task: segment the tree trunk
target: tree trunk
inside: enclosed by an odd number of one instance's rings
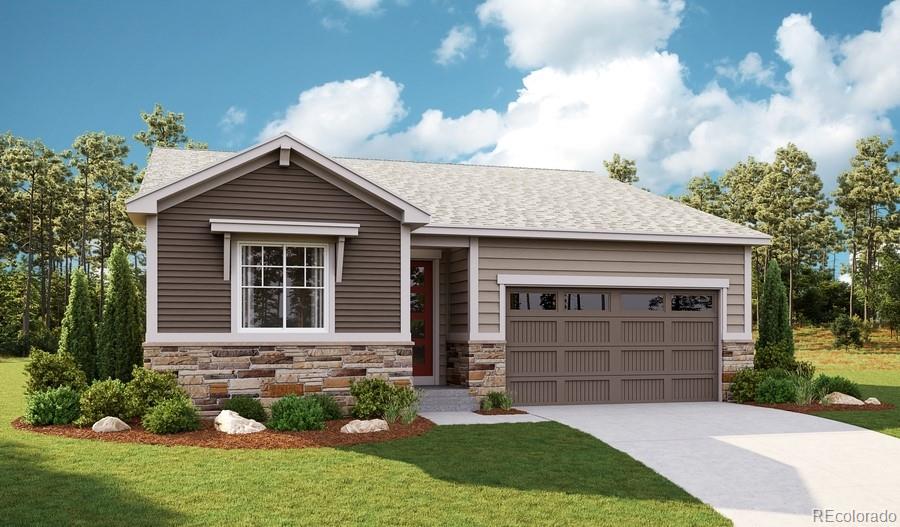
[[[22,327],[26,350],[26,352],[30,352],[30,318],[31,286],[33,267],[33,241],[34,219],[34,198],[35,172],[32,172],[29,193],[29,218],[28,241],[27,263],[25,292]]]
[[[86,273],[88,272],[86,247],[87,239],[88,207],[88,179],[89,171],[86,170],[84,174],[82,174],[84,181],[82,200],[82,223],[81,236],[80,259],[79,263]],[[89,163],[89,156],[86,156],[85,163],[85,167],[87,167]]]

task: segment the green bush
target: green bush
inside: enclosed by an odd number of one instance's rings
[[[129,417],[142,418],[150,408],[165,400],[177,397],[186,397],[187,395],[182,388],[178,385],[176,376],[172,373],[155,371],[139,366],[133,368],[132,380],[127,383],[125,390],[126,404]]]
[[[792,354],[784,343],[775,343],[761,347],[757,347],[754,356],[754,368],[760,370],[766,370],[776,368],[790,371],[794,369],[795,363]]]
[[[89,380],[97,379],[95,310],[92,301],[90,284],[83,269],[79,266],[73,272],[68,302],[61,325],[59,344],[59,352],[69,353]]]
[[[509,410],[512,406],[512,399],[506,392],[491,391],[482,400],[480,405],[481,409],[486,411],[494,409],[498,409]]]
[[[28,378],[26,386],[26,395],[62,386],[68,386],[77,391],[83,390],[87,386],[86,376],[79,368],[71,355],[63,353],[50,354],[44,351],[33,349],[30,355],[30,359],[24,368]]]
[[[251,419],[261,423],[265,422],[267,418],[265,411],[259,399],[249,396],[236,396],[225,401],[223,406],[223,410],[227,410],[234,411],[242,417],[247,419]]]
[[[781,277],[781,270],[777,262],[773,259],[767,264],[758,310],[758,337],[755,349],[760,350],[773,345],[781,345],[780,350],[786,352],[788,356],[788,365],[793,361],[794,353],[793,335],[789,313],[787,293]]]
[[[331,394],[312,394],[308,396],[316,400],[321,407],[326,420],[333,420],[343,418],[343,413],[336,399]]]
[[[77,422],[80,426],[89,426],[106,416],[111,416],[125,419],[129,417],[127,408],[125,391],[126,385],[118,379],[109,379],[92,383],[82,394],[80,399],[81,415]]]
[[[387,422],[391,423],[399,421],[405,424],[411,423],[416,417],[418,413],[420,394],[414,389],[408,386],[392,386],[392,392],[384,413],[384,418]]]
[[[814,381],[816,391],[820,398],[832,392],[839,392],[849,395],[858,399],[862,399],[862,393],[857,383],[841,376],[831,376],[820,374]]]
[[[274,403],[272,407],[272,416],[268,424],[269,428],[282,431],[322,430],[325,426],[325,414],[318,400],[312,396],[299,397],[295,395],[289,395]]]
[[[385,380],[378,378],[365,378],[365,379],[354,381],[350,387],[350,393],[355,398],[356,403],[352,410],[352,415],[359,419],[383,418],[394,393],[393,387]]]
[[[862,346],[864,340],[863,336],[864,330],[863,322],[856,316],[851,317],[846,314],[842,313],[835,318],[830,327],[832,333],[834,337],[834,346],[847,349],[851,346],[858,347]]]
[[[758,370],[751,368],[747,368],[736,372],[732,381],[730,391],[733,398],[737,403],[742,403],[754,400],[758,385],[765,375],[764,371]]]
[[[97,336],[97,369],[99,378],[115,378],[129,382],[134,367],[142,364],[143,358],[142,343],[144,335],[143,320],[139,300],[140,296],[132,268],[127,259],[127,254],[120,244],[115,244],[107,262],[108,273],[102,315]]]
[[[796,388],[796,398],[794,402],[798,404],[807,405],[820,400],[822,396],[819,391],[814,381],[811,377],[799,372],[791,373],[791,380],[794,384]]]
[[[797,399],[797,387],[793,379],[765,376],[760,382],[757,387],[755,397],[756,401],[762,403],[794,403]]]
[[[35,393],[27,397],[27,406],[24,418],[27,423],[38,426],[69,424],[76,420],[80,415],[79,393],[71,387],[61,386]]]
[[[171,434],[198,430],[200,426],[199,414],[189,398],[183,396],[179,396],[162,401],[151,408],[142,419],[142,425],[148,431],[155,434]]]

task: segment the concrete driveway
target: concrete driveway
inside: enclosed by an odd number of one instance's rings
[[[831,509],[837,512],[870,512],[889,511],[900,517],[900,439],[829,420],[795,413],[727,403],[668,403],[646,404],[574,406],[535,406],[526,408],[532,414],[557,421],[590,434],[639,460],[734,521],[736,526],[828,525],[813,519],[814,509]],[[845,520],[842,525],[862,525],[868,523]],[[869,522],[873,525],[900,524]]]

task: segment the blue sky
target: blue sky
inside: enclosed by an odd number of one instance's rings
[[[246,148],[267,132],[289,129],[308,142],[335,154],[601,169],[603,161],[613,150],[638,159],[641,179],[657,192],[677,191],[692,174],[720,171],[749,154],[767,158],[777,145],[792,139],[815,154],[828,187],[860,134],[891,135],[900,115],[900,96],[880,87],[893,79],[893,92],[900,92],[896,60],[900,12],[881,28],[885,2],[805,1],[637,1],[629,8],[614,8],[603,2],[567,2],[564,10],[527,1],[489,0],[482,2],[360,0],[256,3],[224,0],[216,2],[81,2],[5,1],[0,4],[0,69],[3,73],[0,128],[64,149],[83,131],[100,130],[129,137],[142,126],[137,113],[158,103],[185,114],[189,134],[216,149]],[[442,61],[437,50],[455,27],[458,45]],[[131,159],[142,164],[146,152],[137,144]],[[825,79],[828,63],[837,71]],[[232,122],[222,122],[231,107]]]

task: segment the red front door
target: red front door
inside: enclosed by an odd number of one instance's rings
[[[413,376],[433,376],[433,314],[432,261],[415,261],[411,261],[410,295],[410,326],[413,343]]]

